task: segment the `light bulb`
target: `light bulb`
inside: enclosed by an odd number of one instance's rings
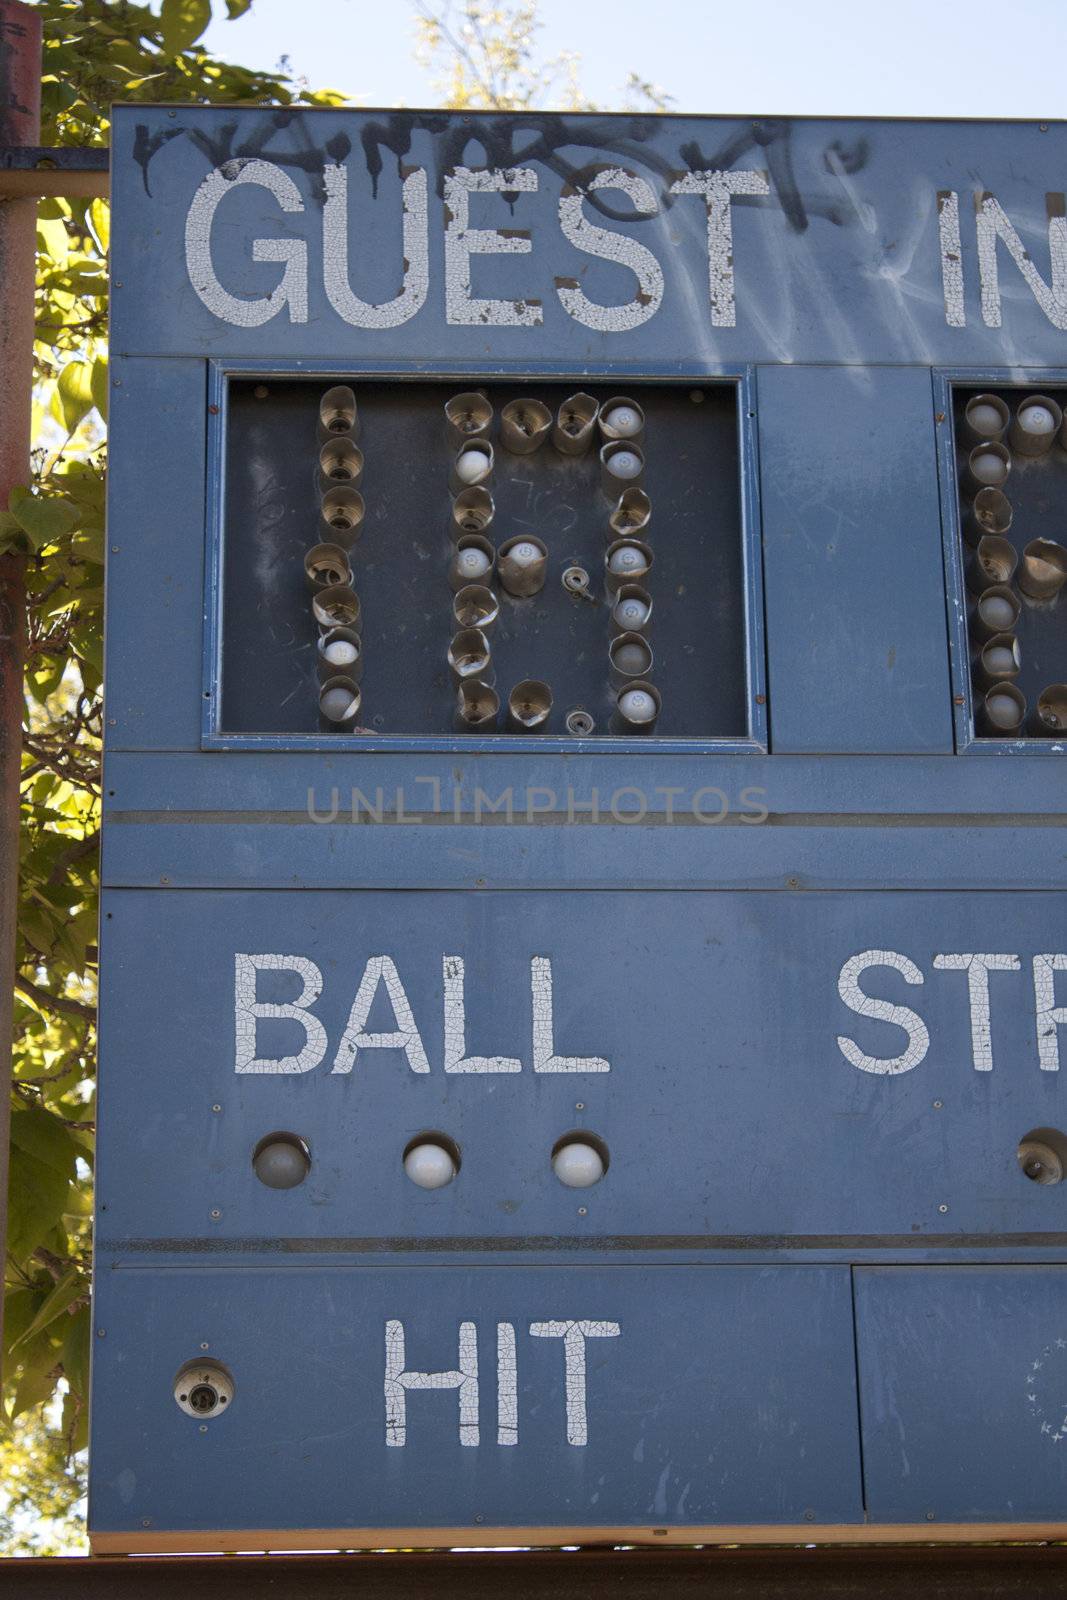
[[[619,626],[628,631],[638,631],[648,619],[650,609],[646,603],[635,597],[628,597],[619,601],[615,609],[614,617]]]
[[[533,565],[542,558],[542,552],[531,542],[523,540],[508,546],[507,555],[516,565],[523,566]]]
[[[612,573],[621,574],[643,571],[645,567],[645,558],[643,552],[635,546],[629,545],[622,545],[612,553],[609,559],[609,569]]]
[[[1005,646],[994,646],[985,650],[983,657],[983,663],[990,674],[996,676],[1003,676],[1013,672],[1016,668],[1015,652],[1012,648]]]
[[[289,1189],[297,1186],[304,1181],[310,1169],[310,1160],[303,1142],[294,1138],[279,1137],[262,1141],[253,1155],[253,1168],[256,1176],[265,1186],[276,1189]]]
[[[482,450],[472,449],[459,454],[455,466],[456,476],[466,484],[475,484],[488,474],[489,463],[488,457]]]
[[[988,595],[980,601],[979,609],[982,620],[988,627],[998,632],[1010,630],[1016,618],[1016,608],[1007,597],[1000,595]]]
[[[613,453],[607,461],[607,467],[610,474],[618,479],[625,480],[638,477],[642,469],[642,462],[641,457],[631,450],[620,450]]]
[[[630,689],[623,693],[618,702],[620,711],[627,720],[636,724],[652,721],[656,714],[656,705],[652,696],[646,690]]]
[[[404,1157],[404,1169],[407,1176],[417,1185],[425,1189],[437,1189],[447,1185],[456,1175],[456,1164],[450,1152],[441,1145],[434,1142],[425,1142],[411,1147]]]
[[[620,643],[612,652],[611,659],[613,665],[620,674],[631,677],[640,677],[647,671],[651,660],[651,653],[645,645],[634,641]]]
[[[977,450],[971,460],[971,468],[975,479],[987,485],[998,485],[1005,479],[1005,464],[999,456],[990,450]]]
[[[604,418],[605,427],[618,437],[630,437],[639,433],[641,428],[641,416],[632,406],[620,405],[613,408]]]
[[[476,547],[468,547],[458,551],[455,558],[456,569],[465,581],[473,581],[484,576],[490,569],[492,562],[487,553]]]
[[[328,663],[340,667],[352,665],[357,659],[359,654],[358,646],[352,641],[340,639],[328,643],[323,650],[323,656]]]
[[[996,727],[1009,728],[1016,726],[1020,719],[1019,707],[1014,697],[1004,694],[993,693],[987,696],[986,705],[990,720]]]
[[[999,435],[1004,428],[1004,421],[997,408],[987,403],[973,404],[967,408],[966,417],[975,433],[992,437]]]
[[[577,1140],[563,1144],[552,1157],[553,1172],[563,1185],[574,1188],[589,1187],[601,1180],[605,1171],[605,1164],[598,1150],[590,1144]]]
[[[342,722],[352,715],[357,702],[350,689],[340,687],[335,687],[324,690],[320,702],[321,710],[328,720]]]
[[[1019,413],[1019,423],[1028,432],[1042,435],[1054,431],[1056,424],[1053,414],[1046,406],[1038,404],[1031,404],[1022,408]]]

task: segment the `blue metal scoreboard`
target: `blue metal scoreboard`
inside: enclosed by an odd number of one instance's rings
[[[125,107],[114,121],[113,386],[91,1528],[97,1551],[1067,1536],[1067,215],[1064,125]]]

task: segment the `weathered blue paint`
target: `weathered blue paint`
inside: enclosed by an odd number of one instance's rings
[[[760,1519],[766,1525],[856,1521],[861,1509],[848,1269],[836,1268],[590,1269],[581,1272],[528,1266],[482,1271],[440,1268],[121,1272],[109,1294],[112,1322],[97,1392],[99,1410],[128,1417],[127,1429],[101,1437],[95,1460],[94,1525],[101,1532],[138,1526],[171,1527],[178,1484],[187,1530],[215,1529],[223,1492],[230,1524],[247,1528],[572,1527],[696,1526]],[[408,1366],[429,1371],[455,1369],[461,1322],[477,1328],[478,1443],[459,1444],[457,1389],[407,1392],[405,1444],[387,1446],[383,1396],[384,1328],[388,1320],[403,1321]],[[153,1380],[153,1368],[175,1369],[206,1337],[212,1354],[240,1366],[232,1412],[202,1433]],[[527,1330],[558,1319],[609,1322],[619,1332],[586,1339],[586,1444],[567,1444],[563,1341]],[[514,1328],[517,1377],[517,1443],[498,1444],[497,1324]],[[785,1304],[793,1309],[788,1339],[780,1318]],[[134,1440],[140,1466],[129,1471]]]
[[[1054,1266],[937,1269],[861,1268],[855,1274],[865,1491],[868,1514],[873,1522],[1062,1521],[1067,1479],[1067,1460],[1062,1451],[1067,1370],[1067,1273]]]
[[[942,561],[928,372],[921,368],[783,366],[760,371],[760,427],[777,445],[763,450],[764,541],[773,740],[775,751],[819,753],[864,752],[951,752],[952,722],[943,622]],[[856,638],[864,639],[863,655],[857,658]]]
[[[939,124],[129,108],[116,111],[113,372],[92,1526],[99,1548],[154,1548],[199,1533],[220,1547],[377,1543],[390,1528],[466,1543],[599,1530],[637,1539],[826,1528],[1066,1524],[1055,1409],[1067,1247],[1067,1188],[1028,1182],[1015,1153],[1028,1130],[1066,1125],[1067,973],[1040,964],[1067,949],[1067,823],[1058,742],[974,740],[951,421],[953,386],[1054,390],[1067,382],[1062,124]],[[731,740],[593,741],[225,734],[217,700],[228,384],[241,378],[415,378],[731,385],[738,393],[748,734]],[[321,241],[327,165],[348,166],[350,291],[381,304],[400,288],[400,181],[427,170],[428,291],[421,310],[387,328],[344,319],[326,297]],[[447,320],[444,180],[455,166],[529,168],[537,184],[471,197],[472,227],[529,231],[530,251],[472,256],[474,295],[542,303],[531,326]],[[323,990],[303,1008],[325,1028],[322,1059],[302,1072],[237,1071],[253,1005],[297,1003],[303,978],[278,970],[235,992],[238,954],[314,962]],[[210,262],[224,292],[250,302],[270,293],[308,244],[307,320],[217,317],[191,284],[183,237],[193,195],[220,163]],[[569,314],[575,280],[592,302],[636,314],[634,269],[577,252],[559,222],[565,184],[586,184],[585,217],[658,258],[663,300],[646,320],[598,331]],[[459,1443],[459,1391],[407,1390],[407,1443],[388,1445],[386,1324],[404,1321],[409,1370],[453,1371],[463,1321],[476,1325],[479,1444]],[[360,1048],[349,1072],[331,1070],[368,959],[392,959],[425,1051],[425,1073],[400,1049]],[[171,1397],[178,1367],[202,1356],[227,1362],[237,1385],[232,1412],[198,1425]],[[530,1322],[603,1323],[585,1342],[588,1442],[568,1442],[562,1340],[529,1334]],[[705,196],[670,190],[708,168],[767,176],[730,200],[733,257],[710,256]],[[445,956],[464,962],[465,1049],[520,1062],[518,1072],[445,1071]],[[308,1140],[312,1172],[294,1191],[264,1189],[250,1166],[256,1140],[281,1129]],[[533,961],[551,959],[554,1051],[607,1061],[611,1071],[535,1071]],[[576,1128],[604,1139],[611,1163],[600,1185],[569,1191],[551,1175],[552,1144]],[[405,1144],[430,1129],[455,1139],[463,1161],[452,1185],[425,1193],[403,1176]],[[498,1323],[515,1329],[518,1444],[498,1443]],[[304,1024],[258,1018],[259,1063],[301,1050]],[[655,210],[589,185],[602,166],[647,183]],[[1018,961],[976,983],[945,959],[977,952]],[[998,226],[999,297],[977,235]],[[247,179],[254,158],[298,210]],[[381,991],[364,1029],[398,1027]],[[731,259],[734,322],[721,319]]]

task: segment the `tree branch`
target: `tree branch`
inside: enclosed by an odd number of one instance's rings
[[[39,987],[20,974],[16,974],[14,982],[15,989],[45,1010],[91,1022],[95,1021],[95,1008],[67,996],[55,994]]]

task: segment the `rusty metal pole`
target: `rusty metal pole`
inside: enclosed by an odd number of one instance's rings
[[[19,857],[19,807],[25,637],[24,557],[0,554],[0,1250],[6,1245],[13,992]],[[0,508],[6,509],[11,488],[27,483],[29,468],[34,309],[36,198],[0,199]],[[41,22],[39,14],[18,0],[0,0],[0,146],[37,145],[40,135]],[[0,1335],[2,1331],[2,1298],[0,1294]]]

